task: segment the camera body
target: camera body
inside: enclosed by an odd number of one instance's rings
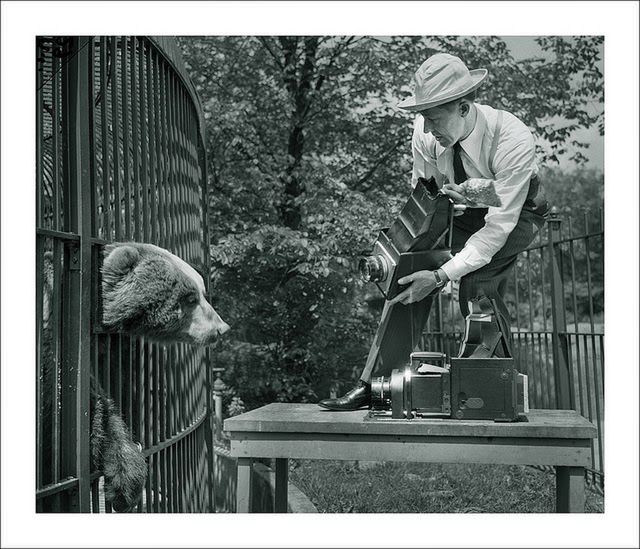
[[[418,416],[422,417],[431,416],[447,416],[451,414],[450,368],[445,364],[446,355],[442,353],[430,352],[413,352],[411,356],[411,363],[404,370],[394,369],[388,379],[383,376],[373,378],[371,383],[372,397],[372,405],[371,417],[391,417],[395,419],[411,419]]]
[[[439,191],[435,180],[420,178],[411,196],[392,225],[379,233],[371,254],[360,259],[359,270],[363,280],[375,282],[387,300],[393,299],[402,289],[397,282],[402,277],[420,270],[435,270],[451,258],[450,242],[445,242],[445,236],[453,221],[453,205],[450,199]]]
[[[408,362],[403,369],[394,369],[389,377],[380,376],[373,378],[371,383],[372,401],[369,418],[409,419],[435,417],[447,417],[457,419],[477,419],[501,422],[517,421],[521,414],[528,413],[528,377],[517,371],[508,342],[499,324],[494,300],[483,296],[469,303],[470,312],[466,319],[465,332],[458,357],[448,360],[444,353],[419,351],[411,353]]]
[[[371,379],[372,405],[368,417],[409,420],[419,418],[430,418],[477,419],[505,422],[517,421],[520,414],[526,413],[523,389],[517,390],[525,383],[525,377],[516,371],[513,358],[451,358],[450,364],[445,364],[446,357],[443,353],[415,352],[411,354],[411,361],[404,370],[394,369],[389,377],[382,376]]]

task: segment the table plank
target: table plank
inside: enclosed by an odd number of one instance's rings
[[[340,433],[372,435],[456,436],[471,437],[509,437],[532,438],[588,439],[597,437],[596,427],[573,410],[531,410],[524,421],[509,423],[499,423],[489,420],[458,420],[447,418],[407,420],[379,419],[367,419],[368,410],[361,410],[350,412],[339,412],[324,410],[315,404],[273,403],[240,415],[224,420],[224,428],[233,440],[235,433],[249,432],[266,433]]]
[[[231,455],[238,458],[249,457],[275,458],[355,460],[448,463],[478,463],[519,465],[554,465],[591,467],[591,451],[588,439],[550,439],[487,437],[441,437],[372,435],[297,433],[237,433],[231,441]]]

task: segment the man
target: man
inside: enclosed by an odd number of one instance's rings
[[[465,206],[464,212],[453,219],[452,258],[435,271],[418,271],[398,281],[408,287],[385,307],[417,303],[450,280],[460,280],[459,298],[460,310],[465,317],[469,314],[469,302],[484,295],[496,301],[498,321],[504,334],[510,338],[509,314],[504,299],[508,279],[519,253],[528,247],[543,224],[548,207],[538,183],[534,139],[526,125],[510,113],[475,103],[475,92],[487,75],[486,69],[469,70],[458,57],[442,53],[428,58],[415,74],[415,94],[400,103],[400,108],[417,113],[412,141],[413,157],[412,185],[416,185],[419,177],[435,177],[442,189],[454,202]],[[320,401],[320,406],[334,410],[353,410],[370,404],[370,380],[376,361],[368,360],[358,386],[342,397]],[[495,205],[484,207],[465,198],[467,188],[472,185],[476,188],[494,189],[498,199]]]

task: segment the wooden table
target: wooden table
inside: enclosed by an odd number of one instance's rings
[[[573,410],[530,410],[526,422],[502,423],[481,420],[425,419],[413,420],[367,419],[368,411],[332,412],[311,404],[274,403],[224,421],[224,429],[231,438],[231,456],[237,458],[237,512],[251,511],[253,462],[257,458],[276,458],[275,512],[287,512],[288,458],[383,461],[544,465],[556,466],[556,512],[584,512],[585,497],[584,486],[585,467],[591,467],[591,439],[597,435],[596,427]]]

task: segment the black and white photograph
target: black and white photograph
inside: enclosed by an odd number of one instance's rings
[[[606,3],[559,2],[556,15],[550,3],[364,2],[308,2],[321,24],[283,17],[304,12],[305,2],[192,2],[172,23],[173,2],[132,2],[131,10],[155,10],[160,24],[117,23],[129,10],[126,3],[52,2],[77,13],[80,21],[30,27],[22,32],[24,78],[14,80],[26,97],[27,170],[2,180],[3,345],[22,348],[3,360],[3,511],[13,500],[29,525],[59,530],[52,536],[12,532],[6,546],[429,547],[434,546],[629,546],[638,529],[637,344],[637,325],[638,31],[636,2],[615,4],[629,31],[625,39],[612,35],[613,15],[595,24]],[[558,30],[476,22],[472,14],[495,9],[539,20],[573,12],[583,5],[585,19]],[[31,275],[21,277],[29,302],[19,345],[12,307],[7,242],[16,240]],[[626,525],[615,537],[589,536],[590,525],[616,518]],[[3,37],[2,111],[11,110],[8,88],[10,43]],[[25,472],[7,488],[7,454],[22,453]],[[458,13],[465,20],[457,32],[427,16]],[[24,20],[30,2],[3,2],[3,12]],[[114,23],[81,25],[87,13],[108,13]],[[8,439],[5,424],[21,422],[20,443]],[[6,192],[9,185],[28,189],[19,206]],[[348,25],[348,16],[369,8],[365,24]],[[3,120],[3,165],[13,138]],[[627,76],[608,62],[623,51]],[[464,536],[478,519],[484,520],[476,540]],[[23,369],[17,390],[4,374]],[[257,24],[270,7],[277,24]],[[20,210],[24,230],[10,224]],[[113,522],[115,532],[90,533]],[[424,539],[436,520],[436,537]],[[221,18],[207,27],[199,18]]]

